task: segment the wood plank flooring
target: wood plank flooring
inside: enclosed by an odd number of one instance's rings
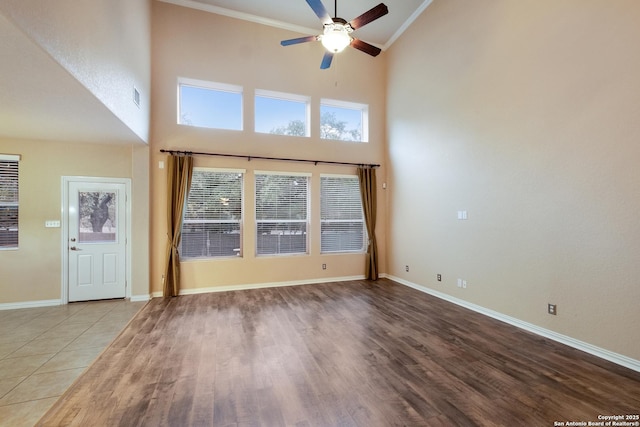
[[[553,426],[555,421],[598,421],[598,415],[636,414],[640,413],[640,374],[381,278],[378,282],[360,281],[194,295],[151,300],[122,333],[42,419],[39,425],[116,426],[533,426]]]

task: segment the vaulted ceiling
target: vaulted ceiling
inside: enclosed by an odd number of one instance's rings
[[[139,138],[101,102],[41,47],[11,21],[0,13],[0,78],[0,138],[5,138],[89,142],[140,142]],[[306,35],[321,34],[322,26],[317,16],[304,0],[158,0],[218,14],[286,29]],[[389,47],[393,42],[433,0],[383,0],[390,10],[388,14],[358,30],[355,36],[383,49]],[[337,3],[338,15],[348,21],[377,5],[380,0],[342,0]],[[324,5],[330,15],[334,15],[335,1],[324,0]]]
[[[323,26],[305,0],[160,0],[165,2],[207,11],[228,16],[291,30],[308,35],[320,34]],[[390,46],[395,40],[433,0],[342,0],[337,2],[337,16],[349,21],[375,6],[382,1],[388,6],[389,13],[381,18],[357,30],[357,37],[384,49]],[[335,16],[336,1],[323,0],[323,4],[331,16]]]

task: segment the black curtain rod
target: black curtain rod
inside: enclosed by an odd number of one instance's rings
[[[245,155],[229,154],[215,153],[199,152],[175,150],[169,150],[161,149],[160,152],[165,153],[181,155],[194,155],[215,156],[222,157],[245,158],[249,161],[253,159],[281,161],[298,162],[320,164],[348,165],[351,166],[364,166],[374,168],[381,166],[378,164],[365,164],[345,162],[314,160],[283,158],[273,157],[257,156]]]

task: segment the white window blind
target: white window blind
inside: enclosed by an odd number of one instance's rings
[[[307,253],[307,234],[309,218],[308,213],[308,175],[263,173],[256,172],[255,178],[256,190],[256,214],[257,240],[256,251],[258,255],[295,254],[302,254]]]
[[[194,169],[190,191],[186,200],[183,221],[180,253],[182,258],[204,258],[242,256],[242,209],[243,171],[224,171],[208,169]]]
[[[335,176],[327,175],[321,177],[321,253],[348,252],[362,252],[364,248],[366,233],[358,179],[356,176]]]
[[[0,249],[14,249],[18,248],[19,203],[19,178],[18,174],[19,156],[4,155],[0,155]]]

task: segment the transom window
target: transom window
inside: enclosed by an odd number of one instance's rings
[[[18,249],[19,213],[19,161],[20,157],[16,155],[6,155],[0,154],[0,250],[5,249]]]
[[[242,256],[242,250],[243,182],[244,170],[228,170],[195,168],[192,177],[191,187],[185,204],[180,251],[182,258],[205,258]]]
[[[266,172],[256,172],[255,178],[256,200],[256,249],[257,255],[306,254],[308,244],[309,208],[308,204],[309,180],[309,174],[297,174]]]
[[[242,96],[243,90],[241,86],[183,78],[178,78],[178,124],[199,127],[235,130],[243,130],[243,115]]]
[[[320,137],[324,139],[357,142],[368,142],[368,105],[328,99],[322,99],[320,107],[321,118],[320,123]]]
[[[366,230],[358,180],[357,176],[329,175],[321,175],[321,253],[348,252],[363,252],[365,247]]]
[[[305,96],[262,90],[256,90],[255,97],[255,131],[261,133],[309,137],[310,136],[309,115],[309,106],[310,98]]]

